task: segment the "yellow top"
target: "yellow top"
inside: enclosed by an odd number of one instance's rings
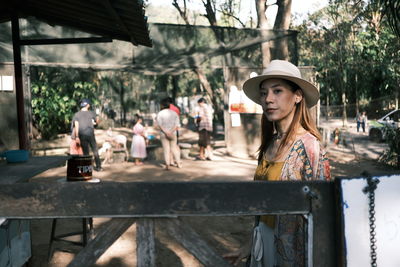
[[[285,162],[270,162],[266,160],[263,159],[259,165],[257,166],[256,171],[254,176],[254,180],[258,180],[277,181],[279,180],[284,163]],[[261,215],[260,220],[271,228],[275,228],[275,216],[273,215]]]

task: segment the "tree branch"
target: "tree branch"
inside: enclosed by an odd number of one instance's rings
[[[217,22],[215,13],[215,9],[212,4],[212,1],[210,0],[202,0],[204,6],[206,10],[206,14],[204,15],[209,21],[211,26],[217,26]]]
[[[236,16],[231,13],[225,11],[221,9],[217,11],[221,12],[224,15],[231,17],[240,23],[242,27],[245,27],[245,25],[240,19],[240,18]]]
[[[187,9],[186,0],[183,0],[184,5],[183,10],[182,10],[177,1],[178,0],[173,0],[172,4],[178,11],[181,17],[185,22],[188,26],[190,24],[187,16]]]

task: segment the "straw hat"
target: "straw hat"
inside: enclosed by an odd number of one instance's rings
[[[310,108],[315,105],[316,105],[319,99],[319,92],[315,85],[303,79],[301,76],[300,70],[294,65],[288,61],[280,60],[272,60],[262,74],[255,77],[248,79],[243,85],[243,89],[246,96],[256,103],[261,105],[260,88],[260,83],[267,79],[276,78],[292,81],[296,84],[302,89],[305,100],[308,107]]]

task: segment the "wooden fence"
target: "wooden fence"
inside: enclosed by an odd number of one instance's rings
[[[337,266],[336,235],[336,209],[333,182],[268,182],[255,181],[251,182],[139,182],[125,183],[111,182],[89,183],[80,182],[60,183],[23,183],[0,186],[0,217],[14,219],[104,217],[113,218],[76,256],[69,266],[91,266],[135,221],[137,229],[137,267],[155,267],[155,240],[154,221],[159,220],[169,232],[176,236],[178,241],[205,266],[231,266],[222,257],[206,244],[196,232],[179,219],[184,216],[235,216],[273,214],[308,214],[308,247],[309,259],[308,266]]]

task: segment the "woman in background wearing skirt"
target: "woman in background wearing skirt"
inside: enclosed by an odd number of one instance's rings
[[[143,159],[147,157],[146,146],[146,139],[145,130],[142,124],[143,120],[143,118],[137,114],[135,116],[135,120],[133,128],[133,134],[131,148],[131,155],[134,159],[135,166],[136,165],[143,165]]]

